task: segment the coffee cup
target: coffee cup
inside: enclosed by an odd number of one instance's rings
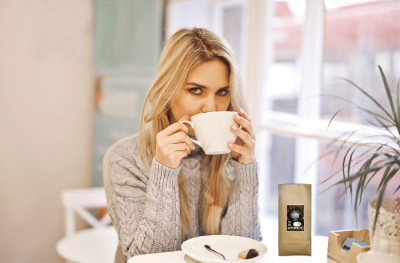
[[[228,146],[228,143],[235,143],[237,136],[230,129],[232,125],[239,127],[239,126],[234,120],[234,116],[239,113],[232,111],[213,111],[215,112],[200,113],[191,117],[191,121],[182,121],[179,123],[186,123],[190,125],[193,129],[195,133],[197,140],[191,139],[193,142],[201,147],[207,155],[212,155],[225,154],[231,152]]]
[[[370,251],[362,252],[358,254],[356,258],[357,262],[358,263],[374,263],[379,262],[392,263],[396,263],[400,262],[400,257],[398,254],[390,253],[385,253],[377,251],[371,250]]]

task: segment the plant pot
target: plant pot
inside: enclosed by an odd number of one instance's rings
[[[389,253],[396,254],[400,256],[400,197],[390,200],[385,200],[383,201],[380,209],[375,231],[370,231],[371,250],[383,253]],[[373,228],[376,212],[377,199],[376,199],[369,203],[368,214],[369,212],[369,222],[370,230],[372,230]]]
[[[396,198],[392,200],[383,200],[379,213],[379,215],[374,234],[372,230],[374,223],[376,212],[377,199],[376,199],[369,203],[368,211],[370,231],[370,251],[358,254],[357,259],[357,263],[374,263],[379,262],[392,263],[396,263],[400,262],[400,198]]]

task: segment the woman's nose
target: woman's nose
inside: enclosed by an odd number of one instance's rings
[[[217,101],[214,96],[210,97],[207,97],[204,102],[202,109],[203,114],[204,113],[206,112],[217,111]]]

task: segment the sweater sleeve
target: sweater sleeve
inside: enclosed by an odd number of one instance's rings
[[[103,163],[104,186],[106,191],[108,211],[118,235],[121,248],[126,259],[136,255],[172,251],[179,249],[181,242],[181,235],[179,205],[178,178],[180,167],[173,169],[164,166],[153,159],[149,173],[145,167],[138,152],[134,153],[130,150],[115,148],[110,148],[106,154]]]
[[[258,186],[257,163],[255,162],[251,164],[241,164],[232,159],[229,161],[228,176],[232,176],[231,188],[228,203],[226,214],[224,216],[221,221],[221,234],[228,235],[233,235],[246,237],[261,241],[262,239],[260,227],[258,208]]]

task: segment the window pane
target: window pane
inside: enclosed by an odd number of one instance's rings
[[[372,101],[363,95],[347,82],[336,78],[346,78],[354,82],[368,92],[383,105],[386,110],[390,108],[385,95],[383,83],[379,73],[377,65],[381,66],[394,93],[397,82],[400,77],[400,29],[398,19],[400,15],[400,1],[365,1],[358,4],[328,9],[326,13],[326,25],[323,70],[323,82],[322,93],[338,95],[366,108],[377,110]],[[335,112],[342,108],[350,106],[348,103],[324,96],[321,100],[321,116],[328,119],[332,117]],[[340,113],[337,118],[344,121],[368,124],[365,114],[354,108],[349,108]],[[333,1],[326,1],[328,8]]]
[[[278,184],[294,183],[294,172],[295,158],[296,138],[284,136],[276,135],[271,136],[272,141],[270,151],[268,155],[270,157],[268,161],[269,163],[271,179],[271,183],[269,184],[268,195],[268,200],[276,200],[274,201],[269,201],[267,208],[267,212],[272,215],[277,217],[279,208],[278,207],[278,202],[275,201],[279,199]]]
[[[301,47],[301,42],[305,11],[305,1],[296,0],[294,1],[275,1],[275,12],[272,21],[273,48],[274,60],[269,70],[267,89],[266,93],[269,100],[271,100],[272,110],[277,111],[297,114],[297,105],[299,85],[299,78],[300,70],[299,63]]]
[[[241,70],[244,70],[243,65],[244,61],[243,60],[243,55],[244,28],[243,26],[244,22],[243,18],[244,10],[244,5],[235,5],[235,6],[224,8],[223,13],[223,31],[222,35],[227,41],[231,46],[237,58],[239,63],[241,66]]]

